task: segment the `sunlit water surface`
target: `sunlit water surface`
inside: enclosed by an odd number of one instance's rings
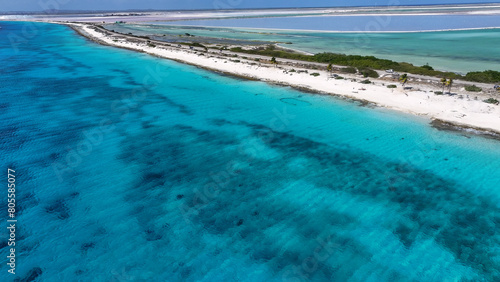
[[[0,31],[1,85],[0,154],[4,169],[14,168],[17,176],[17,277],[25,279],[37,277],[38,281],[452,281],[472,280],[498,281],[500,277],[500,147],[498,141],[434,130],[422,119],[386,110],[361,107],[356,103],[251,81],[242,81],[193,67],[129,51],[97,45],[78,36],[70,29],[60,25],[35,24],[37,35],[16,46],[10,45],[9,34],[21,35],[25,23],[2,23]],[[1,263],[0,281],[12,281],[14,276],[7,273],[7,264]],[[3,260],[8,253],[7,242],[1,239]],[[7,228],[2,228],[2,238],[7,238]]]

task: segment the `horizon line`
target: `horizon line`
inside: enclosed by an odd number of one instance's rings
[[[174,11],[178,12],[185,11],[224,11],[247,10],[269,10],[292,9],[318,9],[341,8],[367,8],[390,7],[434,7],[438,6],[449,7],[457,6],[478,5],[491,5],[500,4],[500,1],[498,2],[463,3],[435,4],[408,4],[395,6],[387,5],[381,5],[367,6],[363,5],[345,6],[334,6],[312,7],[266,7],[244,8],[220,9],[169,9],[120,9],[116,10],[102,9],[87,9],[89,10],[81,9],[63,9],[59,10],[55,9],[47,10],[18,11],[0,11],[1,15],[16,13],[35,14],[45,13],[45,14],[53,12],[58,13],[84,13],[101,12],[99,13],[108,12],[161,12]]]

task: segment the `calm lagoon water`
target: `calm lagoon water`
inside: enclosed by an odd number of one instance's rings
[[[18,277],[38,276],[39,281],[448,281],[474,280],[495,281],[500,279],[500,147],[498,141],[438,131],[419,118],[387,110],[361,107],[356,103],[251,81],[244,81],[142,54],[97,45],[78,36],[70,28],[49,24],[35,24],[38,35],[17,46],[17,54],[10,43],[9,34],[21,35],[25,23],[3,23],[0,30],[1,84],[0,154],[4,168],[15,168],[17,175],[18,224],[16,252]],[[0,267],[0,281],[13,281],[3,262]],[[7,255],[6,240],[1,240],[3,258]],[[6,228],[2,228],[1,238],[7,238]]]
[[[157,35],[159,39],[163,39],[162,35],[168,35],[172,38],[181,41],[186,40],[177,36],[187,32],[197,36],[192,38],[201,42],[208,41],[213,43],[213,38],[223,38],[227,40],[226,44],[253,44],[267,42],[279,42],[282,46],[312,53],[331,52],[358,55],[369,55],[401,62],[409,62],[419,66],[428,63],[436,69],[466,73],[470,71],[481,71],[490,69],[500,71],[500,53],[498,49],[500,42],[500,29],[459,30],[432,32],[399,32],[395,33],[383,32],[354,33],[350,32],[332,32],[289,30],[281,30],[246,28],[206,27],[200,27],[191,25],[177,26],[154,23],[149,25],[138,24],[111,25],[107,28],[126,33],[130,32],[140,35]],[[222,27],[226,20],[214,20],[213,24],[219,22]],[[202,23],[193,21],[187,21],[182,24],[191,24]],[[224,44],[223,40],[219,40],[214,43]],[[178,22],[172,22],[169,24],[181,24]],[[406,16],[411,18],[416,16]]]
[[[491,15],[441,15],[377,15],[361,16],[313,16],[291,17],[244,18],[218,19],[190,20],[171,22],[176,25],[189,25],[246,28],[282,29],[297,30],[332,31],[369,32],[388,32],[431,31],[440,30],[500,27],[500,15],[495,14]]]

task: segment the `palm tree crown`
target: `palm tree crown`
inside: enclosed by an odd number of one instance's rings
[[[451,89],[453,82],[453,80],[452,79],[448,79],[446,82],[446,86],[448,86],[448,92],[451,93]]]
[[[408,75],[406,74],[404,74],[400,76],[399,80],[402,84],[403,86],[407,83],[408,79]]]
[[[442,85],[443,86],[442,91],[444,94],[444,89],[446,85],[447,81],[447,80],[444,76],[443,79],[442,77],[440,81]]]

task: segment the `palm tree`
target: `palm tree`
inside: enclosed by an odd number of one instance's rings
[[[277,61],[275,57],[272,57],[271,59],[271,63],[272,63],[276,66],[277,65]]]
[[[442,89],[442,93],[444,93],[444,89],[446,85],[447,81],[448,80],[444,77],[442,78],[440,79],[442,80],[440,80],[443,87]]]
[[[453,82],[453,81],[450,77],[450,79],[446,81],[446,85],[448,86],[448,92],[451,93],[451,89]]]
[[[332,63],[329,63],[327,67],[327,70],[329,74],[327,78],[328,81],[332,76],[332,72],[333,68]]]
[[[401,81],[403,88],[404,86],[408,81],[408,75],[406,74],[401,75],[399,78],[400,83]]]

